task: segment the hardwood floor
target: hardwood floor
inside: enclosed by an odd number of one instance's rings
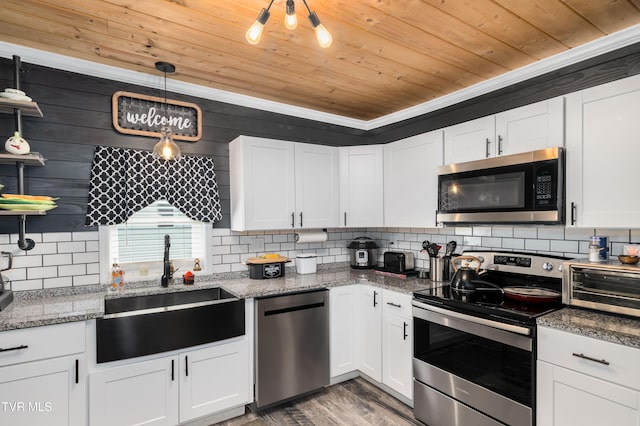
[[[261,426],[300,425],[308,426],[313,425],[421,425],[418,421],[414,419],[412,409],[379,389],[362,378],[358,378],[328,387],[322,392],[281,405],[270,410],[266,410],[260,413],[251,413],[217,424],[221,426]]]

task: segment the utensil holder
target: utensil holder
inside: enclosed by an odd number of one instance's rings
[[[437,282],[442,282],[446,280],[446,278],[444,275],[445,263],[449,260],[444,258],[438,257],[430,257],[430,276],[432,281]]]

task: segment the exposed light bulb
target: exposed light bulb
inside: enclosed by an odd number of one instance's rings
[[[257,44],[260,42],[264,28],[264,26],[268,19],[270,15],[269,11],[263,8],[255,22],[252,25],[247,31],[245,35],[247,41],[251,44]]]
[[[321,47],[326,48],[330,47],[332,43],[332,36],[324,26],[323,24],[320,24],[314,28],[316,38],[318,42]]]
[[[295,12],[294,0],[287,0],[286,6],[286,10],[284,24],[287,29],[292,30],[297,27],[297,18]]]
[[[153,158],[157,159],[172,160],[178,160],[182,157],[181,151],[178,145],[173,141],[171,129],[167,127],[163,127],[161,130],[161,137],[154,147],[152,154]]]
[[[255,21],[253,25],[248,29],[245,35],[247,41],[251,44],[257,44],[260,42],[264,27],[265,26],[258,21]]]
[[[318,42],[320,46],[324,48],[328,48],[332,43],[332,37],[328,31],[320,21],[320,20],[315,12],[310,12],[308,17],[312,25]]]

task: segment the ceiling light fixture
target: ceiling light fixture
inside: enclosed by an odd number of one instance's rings
[[[153,158],[157,159],[172,160],[179,160],[182,155],[179,146],[173,141],[171,128],[168,126],[169,121],[167,117],[167,73],[171,73],[175,72],[175,65],[165,62],[156,62],[155,65],[156,69],[164,73],[164,95],[163,112],[161,133],[161,137],[154,147],[152,154]]]
[[[258,44],[261,39],[264,27],[270,16],[270,8],[275,0],[271,0],[267,8],[263,8],[254,23],[246,32],[245,37],[250,44]],[[306,0],[302,0],[308,12],[308,18],[312,25],[319,45],[324,48],[328,48],[332,43],[332,37],[326,28],[321,22],[316,13],[310,10]],[[287,0],[286,4],[285,21],[285,27],[293,31],[297,26],[297,18],[295,12],[295,7],[294,0]]]

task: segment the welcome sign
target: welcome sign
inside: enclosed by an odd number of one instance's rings
[[[161,128],[167,126],[171,128],[174,140],[195,141],[201,139],[202,127],[202,111],[198,105],[191,103],[167,99],[165,104],[164,98],[150,96],[128,92],[118,91],[112,96],[112,113],[113,125],[119,133],[156,137],[161,137]]]

